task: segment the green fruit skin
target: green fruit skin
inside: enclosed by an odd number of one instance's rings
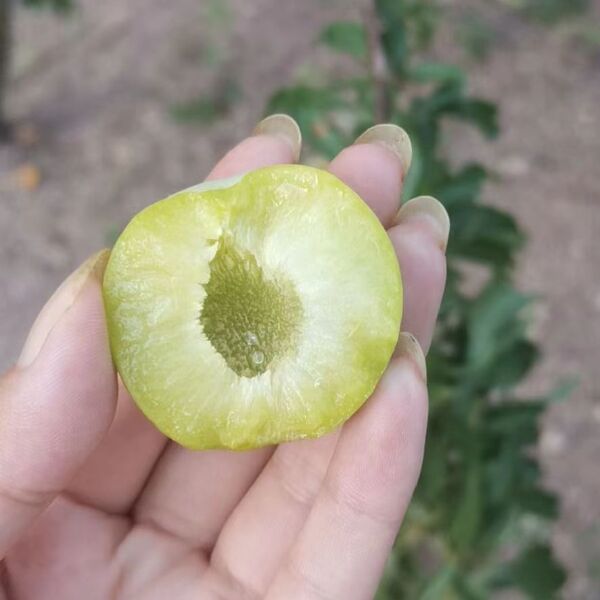
[[[402,283],[395,252],[383,227],[367,205],[343,183],[327,172],[305,166],[281,165],[260,169],[234,179],[196,186],[151,205],[134,217],[115,244],[105,272],[103,292],[112,356],[123,382],[142,412],[167,436],[189,449],[246,449],[324,435],[346,421],[373,392],[390,359],[398,337],[402,313]],[[267,264],[284,265],[306,303],[308,324],[296,349],[258,378],[250,379],[233,374],[203,334],[199,321],[215,240],[228,228]]]

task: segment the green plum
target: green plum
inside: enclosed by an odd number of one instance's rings
[[[350,417],[371,394],[388,363],[397,340],[402,312],[402,284],[396,256],[385,230],[370,209],[350,188],[328,172],[305,166],[281,165],[256,170],[236,178],[194,186],[147,207],[132,219],[115,244],[105,272],[103,290],[112,354],[121,378],[142,412],[168,437],[191,449],[225,448],[244,449],[326,434]]]

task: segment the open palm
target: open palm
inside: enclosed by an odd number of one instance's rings
[[[40,314],[17,365],[0,380],[0,560],[0,599],[179,599],[371,599],[418,477],[425,434],[427,408],[424,366],[418,343],[402,334],[397,351],[373,396],[357,414],[340,429],[318,440],[301,441],[247,452],[189,451],[164,438],[139,412],[115,374],[109,353],[100,288],[102,256],[95,258],[62,285]],[[395,218],[405,162],[377,134],[343,150],[328,168],[361,195],[388,229],[400,262],[406,291],[403,330],[412,332],[423,347],[428,347],[445,280],[445,244],[447,229],[431,199],[414,201]],[[221,178],[269,164],[294,162],[300,141],[276,120],[261,124],[258,133],[240,143],[218,163],[209,178]]]

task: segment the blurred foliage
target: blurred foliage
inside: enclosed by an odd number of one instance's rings
[[[490,175],[483,165],[473,162],[454,168],[442,151],[443,127],[448,120],[459,120],[491,139],[498,135],[497,105],[468,93],[465,73],[455,65],[423,59],[439,23],[440,9],[435,3],[415,0],[375,0],[373,13],[362,22],[330,24],[318,39],[328,47],[356,59],[356,75],[326,79],[324,85],[299,84],[279,90],[271,98],[266,112],[287,112],[299,122],[309,152],[329,159],[376,121],[394,122],[408,130],[413,142],[413,162],[404,185],[404,199],[428,193],[442,200],[453,223],[448,249],[448,281],[436,334],[428,359],[430,399],[430,424],[421,480],[383,577],[377,598],[381,600],[416,599],[431,600],[452,599],[485,600],[504,588],[518,589],[524,597],[542,600],[557,598],[566,574],[554,559],[548,541],[549,526],[557,514],[557,499],[541,486],[540,466],[531,451],[538,438],[538,421],[548,404],[569,390],[534,399],[521,398],[516,389],[538,359],[539,350],[528,336],[528,316],[532,299],[513,288],[510,275],[525,237],[512,216],[481,202],[482,189]],[[465,294],[466,265],[476,265],[487,274],[477,293]]]
[[[363,58],[366,54],[367,44],[364,30],[359,24],[352,22],[335,22],[323,30],[320,37],[320,41],[335,50],[349,54],[355,58]]]
[[[234,68],[230,57],[231,33],[233,22],[233,13],[229,3],[224,0],[207,0],[201,4],[201,18],[209,27],[202,40],[202,61],[220,74],[216,82],[208,92],[203,92],[170,108],[171,117],[182,123],[204,125],[210,124],[229,115],[235,104],[242,99],[242,90],[234,74]]]
[[[26,6],[34,8],[45,8],[53,10],[60,13],[60,12],[65,13],[73,9],[74,7],[74,0],[22,0],[23,4]]]
[[[204,0],[201,4],[202,18],[206,20],[211,27],[216,28],[220,27],[225,28],[229,28],[233,20],[233,13],[228,1],[222,0]]]
[[[183,123],[190,122],[195,122],[201,124],[211,123],[218,119],[228,115],[237,101],[241,98],[241,91],[237,82],[231,79],[225,79],[221,84],[217,85],[213,91],[209,94],[200,96],[196,98],[177,105],[171,108],[171,113],[174,119]]]
[[[528,16],[547,23],[552,23],[564,18],[573,16],[582,13],[588,8],[591,0],[502,0],[503,3],[519,10]]]

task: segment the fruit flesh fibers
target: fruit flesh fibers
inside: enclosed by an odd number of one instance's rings
[[[113,357],[124,383],[141,410],[166,435],[188,448],[249,448],[325,434],[357,411],[373,390],[389,360],[398,336],[402,307],[402,287],[397,262],[391,243],[376,217],[357,195],[331,174],[308,167],[284,165],[259,169],[234,180],[191,188],[152,205],[134,217],[115,244],[104,277],[104,297]]]

